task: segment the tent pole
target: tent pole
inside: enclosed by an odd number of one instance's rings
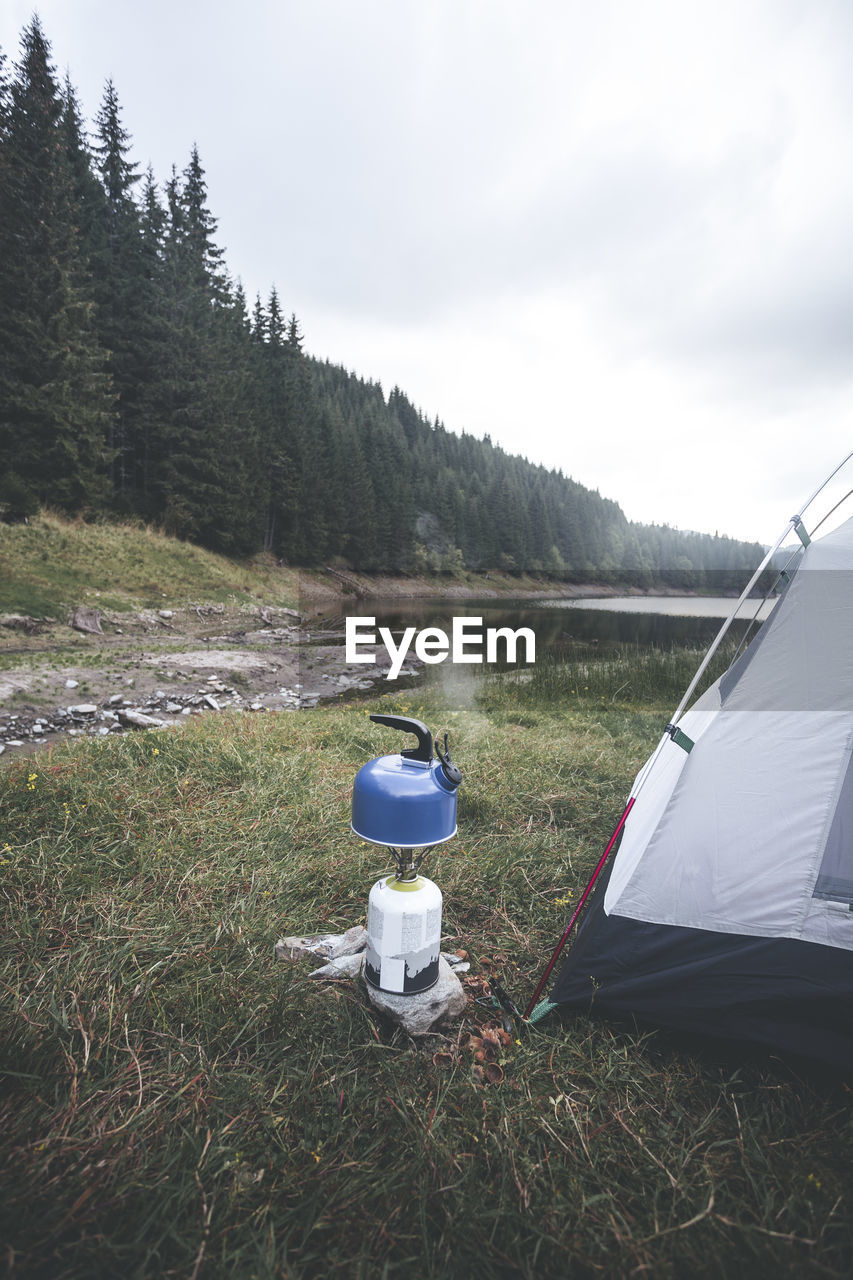
[[[800,518],[798,514],[789,520],[780,536],[764,557],[747,584],[716,636],[688,687],[671,719],[670,723],[675,725],[689,702],[701,678],[744,602],[786,537],[799,524]]]
[[[631,796],[626,806],[601,858],[598,863],[564,932],[545,970],[535,991],[522,1015],[523,1021],[527,1021],[536,1004],[592,889],[614,846],[635,801],[635,797]]]
[[[820,484],[801,507],[799,512],[790,518],[779,537],[758,566],[714,640],[670,721],[675,726],[689,702],[694,690],[741,607],[763,572],[787,536],[801,525],[803,514],[832,479],[853,457],[852,450]]]

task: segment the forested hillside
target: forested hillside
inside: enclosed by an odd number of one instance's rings
[[[139,517],[183,538],[236,555],[267,549],[294,566],[337,560],[363,570],[525,569],[560,576],[635,570],[648,582],[665,572],[680,586],[695,585],[704,570],[726,571],[716,585],[733,585],[761,556],[755,544],[629,523],[617,505],[562,474],[509,455],[491,443],[426,420],[397,387],[386,396],[379,385],[304,354],[300,321],[283,307],[275,288],[251,304],[226,268],[197,150],[163,182],[136,168],[115,85],[108,83],[90,132],[69,81],[59,84],[46,36],[35,18],[22,35],[19,61],[0,62],[0,512],[11,518],[43,505],[89,516]]]

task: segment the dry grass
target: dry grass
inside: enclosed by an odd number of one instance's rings
[[[181,604],[191,601],[244,601],[260,598],[267,604],[296,605],[299,590],[298,571],[279,568],[271,556],[259,555],[243,562],[233,561],[144,526],[73,521],[46,511],[26,525],[0,526],[0,611],[26,613],[38,617],[63,617],[70,606],[90,601],[110,610]]]

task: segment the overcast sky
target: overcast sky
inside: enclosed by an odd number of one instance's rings
[[[88,119],[94,119],[107,78],[115,83],[137,163],[165,181],[198,145],[230,270],[252,298],[275,283],[286,310],[297,312],[308,351],[405,392],[426,414],[556,468],[619,502],[629,518],[771,542],[790,515],[853,446],[853,78],[850,74],[853,7],[848,0],[298,0],[40,0],[38,10],[61,76],[68,70]],[[28,0],[3,0],[0,45],[13,61],[34,5]]]

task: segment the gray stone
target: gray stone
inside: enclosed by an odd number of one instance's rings
[[[99,610],[84,606],[78,606],[72,613],[69,619],[69,625],[76,630],[92,634],[103,634],[101,620],[102,616]]]
[[[365,983],[365,988],[371,1003],[413,1036],[425,1035],[437,1025],[463,1013],[467,1004],[466,994],[451,965],[442,953],[439,958],[439,975],[436,984],[426,992],[402,995],[380,991]],[[368,931],[362,926],[356,926],[342,934],[296,935],[280,939],[275,946],[276,959],[284,961],[294,961],[306,957],[327,960],[326,964],[308,975],[317,980],[338,980],[357,977],[362,972]],[[468,969],[467,963],[459,967]],[[451,957],[458,962],[460,957]]]
[[[166,727],[165,722],[157,718],[149,716],[144,713],[132,708],[121,708],[118,713],[119,718],[122,723],[133,728],[143,729],[152,728],[162,728]]]
[[[69,706],[67,709],[70,714],[80,716],[93,716],[97,713],[98,709],[95,704],[77,704],[79,705]]]
[[[36,619],[28,615],[5,614],[0,616],[0,626],[18,630],[23,630],[29,633],[34,633],[45,629],[46,623],[42,620]]]
[[[459,979],[444,958],[439,956],[439,979],[432,988],[422,993],[404,995],[385,992],[365,984],[369,999],[374,1006],[400,1025],[412,1036],[426,1035],[437,1025],[453,1017],[461,1016],[467,1006],[467,998]]]
[[[322,980],[334,980],[346,978],[355,978],[361,973],[366,953],[362,951],[356,954],[343,956],[332,960],[327,964],[311,973],[310,978]]]
[[[276,958],[280,960],[296,960],[309,956],[315,959],[331,960],[346,956],[354,955],[364,951],[367,944],[367,929],[363,926],[356,926],[341,934],[331,934],[299,935],[282,938],[276,945],[275,950]]]

